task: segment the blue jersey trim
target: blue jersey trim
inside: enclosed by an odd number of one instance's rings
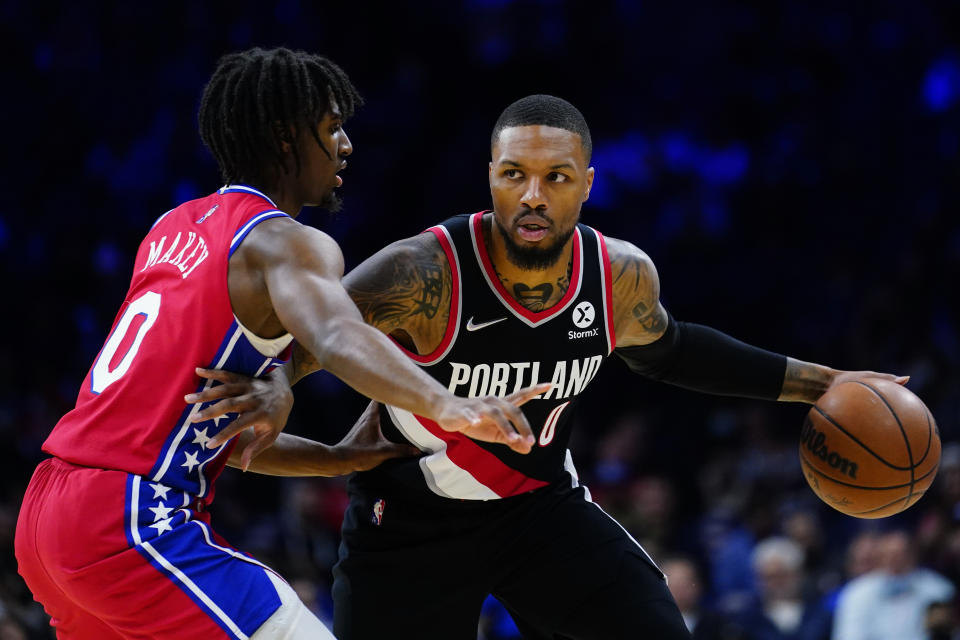
[[[277,208],[277,204],[264,193],[250,186],[241,184],[233,184],[227,185],[218,190],[220,194],[233,193],[244,193],[258,196],[269,202],[272,207]]]
[[[278,210],[267,210],[256,215],[245,224],[237,233],[231,242],[229,254],[230,258],[245,238],[255,226],[264,221],[272,218],[283,217],[291,217],[287,214]]]
[[[184,409],[178,418],[176,424],[165,441],[160,454],[149,474],[149,478],[154,479],[162,466],[169,449],[173,445],[178,433],[189,417],[195,405],[185,405]],[[205,366],[214,369],[223,357],[235,334],[239,328],[235,320],[231,324],[212,361]],[[198,393],[204,390],[208,380],[201,377],[194,392]],[[154,481],[162,481],[166,478],[159,478]],[[170,472],[168,470],[164,477]]]

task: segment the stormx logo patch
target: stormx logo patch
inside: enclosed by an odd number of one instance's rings
[[[582,301],[575,306],[572,313],[573,323],[577,328],[584,329],[590,326],[594,321],[596,315],[594,306],[588,301]]]
[[[590,330],[584,331],[574,331],[572,330],[568,331],[568,339],[571,340],[588,338],[595,337],[599,335],[599,327]]]

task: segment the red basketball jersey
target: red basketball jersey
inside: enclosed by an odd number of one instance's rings
[[[184,404],[183,395],[205,389],[213,383],[196,376],[195,367],[226,369],[258,377],[282,363],[289,354],[290,336],[274,340],[260,340],[239,324],[232,311],[227,285],[228,259],[255,225],[271,218],[285,216],[267,196],[249,187],[233,184],[206,197],[185,203],[163,215],[151,228],[138,251],[129,290],[106,341],[83,382],[75,408],[61,419],[43,446],[44,451],[77,465],[124,471],[141,476],[162,487],[170,487],[210,501],[212,484],[226,463],[233,441],[216,450],[206,449],[206,442],[235,418],[235,414],[201,423],[191,423],[189,418],[203,406]]]

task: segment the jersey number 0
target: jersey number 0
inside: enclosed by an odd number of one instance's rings
[[[100,393],[123,376],[131,365],[145,336],[156,320],[161,305],[161,294],[154,292],[147,292],[128,305],[100,353],[91,371],[91,390],[95,395]]]

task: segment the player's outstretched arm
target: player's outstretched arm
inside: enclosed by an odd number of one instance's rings
[[[529,452],[533,442],[532,431],[518,406],[541,391],[533,390],[513,402],[496,398],[465,399],[454,396],[399,351],[384,334],[366,324],[340,282],[343,271],[343,258],[337,244],[324,233],[285,218],[264,221],[254,229],[240,247],[238,267],[254,280],[261,279],[269,301],[266,311],[274,313],[280,324],[313,355],[320,367],[328,370],[364,395],[432,419],[447,430],[464,432],[474,438],[504,444],[521,453]],[[276,428],[259,424],[254,426],[256,437],[243,451],[244,464],[271,444],[279,432]],[[243,425],[231,425],[210,441],[208,447],[218,446],[244,429]],[[235,266],[231,259],[231,276]]]
[[[846,381],[874,377],[889,379],[904,384],[908,378],[868,371],[842,371],[780,355],[749,345],[709,327],[674,320],[660,302],[660,282],[654,264],[644,252],[630,243],[608,238],[607,243],[611,262],[616,352],[632,370],[645,376],[701,392],[773,400],[814,403],[829,387]]]
[[[451,271],[444,253],[435,237],[428,232],[392,243],[360,264],[343,278],[342,283],[367,324],[372,325],[413,352],[428,353],[441,342],[448,322],[451,297]],[[316,358],[300,345],[295,345],[290,360],[284,368],[291,385],[297,382],[307,375],[322,368]]]
[[[334,446],[281,432],[274,444],[256,457],[245,470],[267,475],[284,476],[317,476],[332,477],[371,469],[391,458],[420,455],[420,451],[411,445],[393,443],[384,437],[380,428],[378,403],[371,402],[350,431]],[[228,461],[229,466],[243,468],[241,452],[254,438],[252,431],[244,430],[238,437],[238,443]]]

